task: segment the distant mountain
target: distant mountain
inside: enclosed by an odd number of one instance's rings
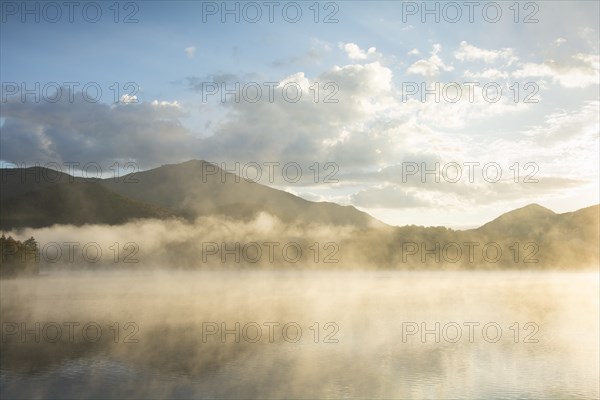
[[[550,210],[537,204],[531,204],[524,207],[503,214],[492,221],[485,224],[477,229],[481,233],[496,235],[500,234],[506,236],[522,236],[526,233],[529,235],[534,231],[544,232],[557,222],[557,214]]]
[[[85,223],[118,224],[134,218],[162,218],[166,216],[176,216],[193,219],[199,216],[221,215],[238,219],[249,219],[261,212],[267,212],[286,222],[312,223],[361,227],[380,226],[384,224],[351,206],[344,206],[327,202],[311,202],[283,191],[247,181],[224,171],[204,161],[194,160],[174,165],[167,165],[151,170],[128,175],[118,179],[90,180],[38,167],[25,169],[0,169],[1,198],[0,227],[8,228],[49,226],[58,223],[79,225]],[[209,170],[215,174],[207,174]]]
[[[268,187],[261,184],[247,181],[204,161],[192,160],[181,164],[169,165],[123,177],[119,180],[109,179],[102,182],[106,187],[115,192],[127,197],[172,210],[180,215],[190,218],[205,215],[222,215],[240,219],[250,219],[260,212],[267,212],[286,222],[310,222],[335,225],[348,225],[365,228],[372,225],[383,225],[381,222],[351,206],[342,206],[334,203],[309,201],[286,192]],[[126,182],[133,179],[138,183]]]
[[[29,168],[10,168],[0,169],[0,199],[5,199],[11,197],[15,197],[30,192],[38,191],[44,188],[62,183],[83,182],[87,180],[75,177],[65,173],[42,167],[31,167]]]
[[[519,243],[522,249],[529,243],[534,243],[537,247],[535,258],[543,265],[598,265],[600,242],[600,205],[592,206],[572,212],[558,214],[537,204],[533,204],[504,214],[474,231],[482,239],[488,242],[495,241],[505,244],[506,249],[511,247],[510,243]],[[520,253],[522,257],[525,253],[534,253],[531,246]]]
[[[538,242],[552,242],[558,244],[566,244],[577,241],[584,237],[594,243],[599,243],[600,205],[592,206],[572,212],[557,214],[548,209],[536,204],[532,204],[522,208],[506,213],[492,221],[474,230],[478,233],[488,238],[494,238],[498,240],[510,239],[515,240],[534,240]]]
[[[78,181],[70,183],[62,183],[50,185],[42,185],[36,190],[18,194],[12,197],[4,196],[0,201],[0,226],[4,229],[27,227],[39,228],[59,224],[71,224],[75,225],[94,224],[108,224],[112,225],[121,224],[133,219],[146,218],[165,218],[174,215],[169,211],[121,196],[107,189],[99,183]]]
[[[131,220],[147,218],[164,219],[175,217],[191,220],[204,216],[223,216],[234,221],[249,220],[261,212],[267,212],[287,224],[297,223],[303,227],[293,238],[278,237],[282,232],[269,232],[277,240],[290,239],[311,247],[314,226],[344,227],[343,230],[328,230],[336,244],[340,267],[373,265],[381,268],[438,269],[458,269],[587,268],[599,265],[600,206],[596,205],[576,211],[560,214],[536,204],[508,212],[476,229],[461,231],[440,227],[405,226],[393,228],[352,207],[325,202],[311,202],[286,192],[245,180],[204,161],[194,160],[179,164],[168,165],[122,177],[91,181],[44,169],[0,170],[0,227],[4,229],[50,226],[56,224],[121,224]],[[199,258],[197,242],[179,241],[164,247],[169,260],[175,259],[193,266]],[[234,240],[235,232],[228,236],[218,240]],[[196,230],[203,227],[190,225]]]

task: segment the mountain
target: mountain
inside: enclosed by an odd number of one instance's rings
[[[4,229],[27,227],[39,228],[59,224],[71,224],[75,225],[94,224],[107,224],[112,225],[121,224],[133,219],[146,218],[165,218],[174,215],[169,211],[121,196],[107,189],[99,183],[78,181],[73,182],[44,185],[35,190],[0,199],[0,226]]]
[[[529,258],[537,260],[542,265],[564,266],[569,265],[598,265],[600,240],[600,205],[592,206],[572,212],[558,214],[537,204],[532,204],[525,207],[506,213],[477,229],[470,231],[487,242],[499,242],[513,254],[516,243],[521,250],[521,258],[527,254],[536,255]]]
[[[533,231],[543,232],[557,222],[557,214],[550,210],[537,204],[531,204],[524,207],[503,214],[492,221],[485,224],[477,229],[481,233],[496,235],[501,234],[505,236],[522,236],[526,233],[529,234]]]
[[[205,235],[221,232],[222,236],[210,238],[217,241],[245,240],[241,231],[237,237],[238,222],[250,219],[262,211],[276,216],[288,226],[293,223],[299,228],[284,232],[268,231],[264,236],[249,234],[255,240],[290,240],[306,246],[308,255],[314,254],[310,247],[317,239],[316,232],[320,230],[327,235],[326,242],[335,241],[335,246],[323,249],[328,256],[335,252],[336,265],[345,267],[370,265],[378,268],[439,269],[493,269],[554,268],[575,269],[599,265],[599,246],[600,206],[596,205],[572,212],[558,214],[535,203],[506,213],[476,229],[460,231],[441,227],[406,226],[394,227],[382,223],[353,207],[324,202],[311,202],[286,192],[248,181],[201,160],[192,160],[184,163],[164,166],[114,179],[88,180],[40,168],[18,170],[0,170],[0,227],[4,229],[51,226],[55,224],[121,224],[130,220],[147,218],[164,219],[175,217],[193,221],[200,216],[223,216],[227,218],[215,222],[219,226],[187,225],[191,231],[184,235],[163,238],[164,263],[194,266],[201,255],[198,244]]]
[[[537,204],[533,204],[508,212],[474,230],[487,238],[521,240],[533,240],[541,242],[556,241],[560,240],[564,244],[581,237],[585,237],[591,240],[598,239],[599,235],[598,230],[600,218],[600,205],[592,206],[572,212],[558,214]]]
[[[151,170],[128,175],[118,179],[90,180],[39,167],[24,169],[1,169],[0,225],[3,229],[25,227],[37,227],[50,226],[57,223],[81,225],[85,223],[118,224],[136,218],[163,218],[167,216],[177,216],[192,220],[199,216],[220,215],[237,219],[249,219],[261,212],[267,212],[287,223],[295,222],[351,226],[365,228],[384,224],[351,206],[344,206],[327,202],[311,202],[286,192],[255,183],[249,182],[204,161],[194,160],[174,165],[167,165]],[[216,169],[212,176],[206,172],[209,166]]]
[[[181,164],[169,165],[123,177],[119,180],[109,179],[102,182],[106,187],[115,192],[127,197],[172,210],[180,215],[189,218],[206,215],[222,215],[239,219],[249,219],[261,212],[267,212],[286,222],[310,222],[335,225],[349,225],[364,228],[374,225],[383,225],[379,221],[351,206],[342,206],[334,203],[309,201],[286,192],[242,179],[205,161],[193,160]],[[127,182],[135,179],[137,183]]]
[[[29,192],[38,191],[44,188],[62,183],[85,182],[85,179],[74,177],[68,174],[47,168],[39,167],[19,168],[10,168],[0,169],[0,199],[5,199],[11,197],[16,197]]]

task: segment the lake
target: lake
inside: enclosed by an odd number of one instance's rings
[[[0,281],[0,317],[2,324],[2,346],[0,356],[0,398],[11,398],[453,398],[599,398],[599,273],[569,272],[434,272],[356,271],[246,271],[50,273],[39,277]]]

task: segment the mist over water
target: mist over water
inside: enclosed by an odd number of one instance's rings
[[[156,271],[150,272],[55,272],[36,277],[0,281],[0,313],[2,325],[0,396],[4,398],[338,398],[487,398],[510,397],[554,398],[597,398],[599,367],[599,278],[598,273],[534,272],[277,271],[255,270],[219,271]],[[83,337],[82,327],[91,322],[101,327],[100,338],[92,326]],[[62,336],[54,343],[55,324],[62,326]],[[72,340],[64,323],[74,323]],[[40,324],[36,342],[35,323]]]
[[[78,226],[57,224],[41,228],[24,228],[8,231],[5,235],[20,238],[34,237],[39,243],[38,263],[41,269],[54,270],[63,269],[70,270],[107,268],[111,269],[138,268],[145,271],[154,270],[243,268],[286,269],[308,268],[315,269],[347,269],[478,270],[535,269],[597,271],[598,251],[593,244],[598,237],[597,225],[587,224],[587,231],[578,225],[598,216],[596,207],[595,213],[584,214],[571,228],[588,232],[583,236],[558,234],[539,229],[536,234],[543,233],[542,238],[526,236],[517,239],[511,235],[506,236],[506,226],[492,232],[454,231],[441,227],[396,227],[381,225],[364,227],[325,224],[318,221],[287,223],[269,213],[261,212],[242,220],[219,215],[204,215],[191,222],[180,218],[156,219],[135,219],[121,225],[89,224]],[[528,224],[521,222],[519,231],[531,232]]]

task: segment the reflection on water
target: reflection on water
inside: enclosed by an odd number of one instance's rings
[[[170,273],[103,273],[46,276],[0,282],[2,345],[0,356],[0,398],[12,398],[285,398],[381,397],[386,398],[598,398],[599,354],[599,277],[597,273],[499,272],[302,272],[230,271]],[[87,324],[87,337],[81,330]]]

